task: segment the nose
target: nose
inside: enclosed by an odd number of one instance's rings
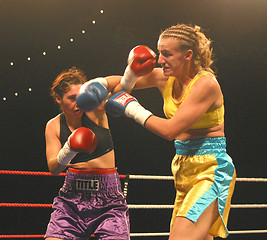
[[[79,108],[76,101],[75,102],[75,109],[79,109]]]
[[[164,59],[161,54],[159,54],[158,59],[158,64],[160,64],[160,65],[164,63],[165,62]]]

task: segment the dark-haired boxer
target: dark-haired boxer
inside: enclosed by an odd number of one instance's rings
[[[104,102],[109,94],[120,82],[122,76],[112,76],[104,78],[98,78],[88,81],[82,71],[76,68],[72,68],[59,74],[53,83],[51,90],[52,95],[61,108],[63,112],[48,122],[45,130],[47,163],[51,173],[57,175],[68,167],[67,173],[64,184],[54,202],[51,217],[45,237],[47,239],[89,239],[91,234],[95,235],[97,239],[106,240],[129,239],[129,216],[125,198],[121,191],[120,180],[115,165],[114,151],[106,114],[104,108]],[[144,46],[138,46],[133,53],[134,59],[130,55],[125,75],[129,79],[151,71],[154,67],[156,55]],[[88,127],[91,131],[84,129]]]
[[[47,164],[51,173],[57,175],[68,167],[64,183],[53,203],[53,211],[47,229],[45,239],[89,239],[92,234],[98,239],[105,240],[113,240],[117,239],[126,240],[130,239],[129,215],[125,197],[122,192],[118,173],[115,164],[115,160],[113,144],[106,114],[104,110],[104,101],[112,87],[112,80],[108,85],[105,78],[100,78],[88,81],[87,86],[90,90],[92,94],[90,95],[92,111],[83,112],[76,106],[76,98],[79,93],[81,87],[87,80],[85,74],[79,69],[74,67],[60,73],[53,83],[51,90],[52,95],[61,108],[62,112],[47,123],[45,131]],[[95,92],[95,84],[99,89]],[[118,78],[115,77],[116,82]]]

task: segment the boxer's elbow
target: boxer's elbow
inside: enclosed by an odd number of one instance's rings
[[[175,138],[175,136],[172,131],[166,131],[164,135],[164,138],[169,141],[173,141]]]
[[[54,160],[49,160],[48,163],[48,168],[51,174],[55,176],[58,176],[66,167],[67,166],[60,165],[57,161],[57,159],[52,159]]]

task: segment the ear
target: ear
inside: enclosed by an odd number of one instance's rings
[[[59,95],[56,94],[55,98],[57,103],[60,105],[62,101],[62,100]]]
[[[190,61],[192,59],[193,55],[193,51],[190,49],[188,49],[185,53],[184,57],[186,61],[187,60]]]

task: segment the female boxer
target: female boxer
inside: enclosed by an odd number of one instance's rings
[[[132,96],[125,92],[120,92],[110,97],[105,106],[107,113],[115,116],[124,115],[132,118],[154,133],[168,140],[174,140],[174,145],[176,149],[176,154],[173,159],[171,167],[177,192],[171,223],[171,229],[169,240],[195,240],[200,239],[209,240],[216,236],[226,238],[228,234],[227,223],[236,176],[235,169],[232,160],[226,153],[226,140],[224,130],[224,104],[223,95],[219,84],[211,67],[212,61],[212,51],[210,47],[211,41],[205,36],[200,27],[182,24],[178,24],[167,29],[160,34],[158,42],[159,57],[158,62],[162,68],[156,68],[150,73],[138,78],[138,69],[132,68],[132,63],[140,61],[141,55],[134,51],[130,55],[129,67],[131,71],[126,71],[118,87],[114,91],[122,88],[128,92],[132,90],[150,87],[157,87],[161,93],[164,101],[163,109],[167,119],[154,116],[151,112],[143,108]]]
[[[51,173],[57,175],[68,167],[64,183],[53,203],[53,209],[45,237],[47,240],[56,239],[89,239],[92,234],[98,239],[106,240],[123,239],[129,239],[129,220],[128,209],[125,198],[121,190],[120,180],[115,165],[115,160],[113,144],[106,114],[102,103],[93,111],[87,112],[83,112],[77,107],[76,98],[79,92],[81,85],[87,81],[85,74],[78,68],[74,67],[60,73],[53,83],[51,90],[52,95],[61,108],[62,112],[47,123],[45,131],[46,145],[46,153],[48,166]],[[108,87],[106,79],[101,78],[89,81],[87,85],[102,84],[104,85],[98,93],[107,96],[107,91],[113,87],[111,83]]]

